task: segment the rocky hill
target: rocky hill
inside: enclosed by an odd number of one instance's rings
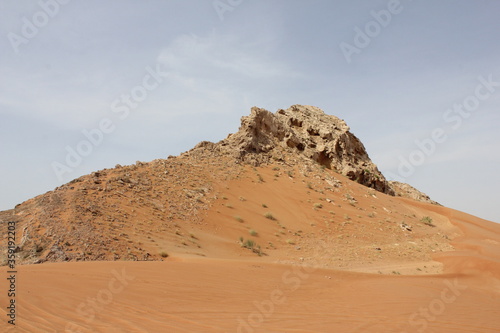
[[[221,240],[218,222],[214,222],[212,231],[203,230],[211,223],[210,214],[220,206],[226,191],[238,181],[249,177],[249,173],[256,172],[257,182],[264,183],[263,174],[273,173],[275,184],[280,184],[281,179],[290,179],[294,189],[307,196],[316,191],[320,196],[317,200],[327,200],[328,204],[341,207],[336,201],[347,203],[355,210],[373,210],[367,217],[372,218],[378,215],[391,222],[392,209],[384,208],[372,190],[391,196],[397,195],[431,203],[427,196],[404,184],[389,183],[370,159],[363,145],[342,119],[324,113],[318,107],[295,105],[286,110],[278,110],[275,114],[254,106],[250,115],[243,118],[238,132],[217,143],[202,142],[191,150],[178,156],[98,171],[74,180],[47,193],[31,199],[0,215],[0,222],[16,221],[18,226],[18,252],[21,263],[39,263],[47,261],[110,260],[161,260],[173,252],[188,255],[215,255],[219,252],[213,245],[220,241],[222,246],[231,246],[231,240]],[[371,208],[358,207],[354,192],[371,199]],[[407,219],[417,219],[416,214],[402,207],[402,216]],[[351,184],[350,180],[365,186],[366,192]],[[6,238],[6,223],[0,223],[0,230]],[[307,218],[325,220],[325,216],[315,215]],[[400,229],[401,221],[397,221],[396,230]],[[333,197],[325,199],[326,193],[331,193]],[[296,226],[302,233],[307,228]],[[323,205],[317,202],[314,210]],[[7,252],[2,245],[1,255]],[[206,235],[202,239],[195,233]],[[241,195],[239,200],[244,201],[245,196]],[[350,223],[350,217],[342,223]]]
[[[300,157],[313,161],[329,169],[335,170],[352,180],[381,192],[393,195],[394,193],[385,178],[374,163],[370,159],[363,144],[351,131],[344,121],[334,116],[325,114],[321,109],[313,106],[295,105],[286,110],[280,109],[274,114],[266,110],[256,107],[252,108],[250,115],[242,118],[242,123],[238,132],[219,142],[217,146],[221,151],[232,152],[235,157],[253,165],[258,165],[272,161],[285,161],[295,164],[301,162]]]

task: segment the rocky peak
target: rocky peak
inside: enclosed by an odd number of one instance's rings
[[[394,195],[393,190],[377,167],[370,159],[363,144],[351,131],[343,120],[331,115],[326,114],[320,109],[313,106],[294,105],[285,110],[281,109],[274,113],[258,107],[253,107],[249,116],[242,117],[239,131],[214,145],[219,150],[234,154],[238,159],[254,165],[274,161],[288,161],[296,155],[314,161],[327,168],[332,169],[363,185],[373,188],[381,192]]]

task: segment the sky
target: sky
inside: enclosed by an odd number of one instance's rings
[[[353,132],[364,144],[371,158],[388,179],[407,182],[442,204],[499,223],[500,212],[498,208],[500,121],[500,2],[495,0],[389,0],[352,1],[306,0],[49,0],[31,1],[1,0],[0,8],[0,210],[11,209],[15,205],[93,171],[181,154],[205,139],[216,142],[237,131],[242,116],[248,115],[253,105],[273,111],[296,104],[312,105],[345,120]]]

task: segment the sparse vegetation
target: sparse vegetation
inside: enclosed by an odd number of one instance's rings
[[[241,201],[247,201],[245,200],[247,199],[242,196],[240,196],[239,199]]]
[[[319,209],[323,208],[323,205],[320,203],[315,203],[314,206],[315,209]]]
[[[264,214],[265,218],[272,220],[277,220],[273,215],[272,213],[268,212]]]
[[[247,239],[248,240],[244,241],[242,245],[244,248],[253,249],[255,245],[255,242],[253,240]]]
[[[253,252],[260,256],[261,256],[264,254],[261,249],[260,245],[256,245],[256,244],[253,240],[247,239],[245,242],[242,237],[239,238],[240,242],[240,245],[244,248],[250,249]]]
[[[234,216],[234,219],[239,222],[242,223],[245,221],[239,216]]]
[[[288,239],[286,240],[287,244],[291,245],[295,245],[295,243],[292,239]]]
[[[264,208],[268,208],[268,206],[267,205],[263,203],[262,206]]]
[[[420,221],[426,225],[434,227],[435,225],[433,223],[433,219],[428,216],[424,216],[426,217],[423,217]]]
[[[161,253],[160,251],[160,256],[163,258],[167,258],[169,256],[167,252],[163,251]]]
[[[258,235],[257,231],[256,231],[252,229],[250,230],[249,231],[250,235],[256,237]]]

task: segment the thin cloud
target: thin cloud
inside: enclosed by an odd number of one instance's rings
[[[256,47],[248,42],[244,43],[235,36],[221,35],[213,32],[204,37],[192,34],[179,36],[159,54],[158,61],[167,67],[173,73],[172,77],[180,81],[189,81],[207,79],[220,82],[227,80],[231,81],[245,79],[255,80],[260,79],[282,79],[299,76],[298,74],[290,69],[284,64],[269,58]]]

